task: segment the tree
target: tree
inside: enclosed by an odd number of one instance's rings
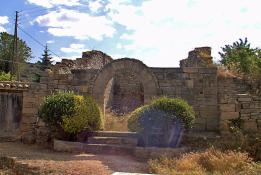
[[[51,67],[52,63],[51,58],[52,60],[51,54],[48,53],[49,50],[48,49],[47,44],[44,51],[44,55],[43,53],[41,59],[40,57],[41,61],[40,66],[41,70],[43,70],[47,69]]]
[[[13,44],[14,36],[9,34],[6,32],[0,32],[0,71],[6,72],[7,73],[11,71],[12,67],[13,49]],[[32,55],[31,48],[27,46],[26,42],[18,38],[17,61],[16,59],[15,62],[19,62],[20,63],[19,66],[21,66],[21,64],[26,62],[30,60],[32,57]]]
[[[258,48],[252,48],[250,43],[248,41],[246,37],[244,40],[240,39],[232,44],[233,45],[225,45],[225,47],[221,47],[222,51],[223,52],[219,52],[220,56],[221,56],[221,60],[220,62],[230,70],[234,71],[235,72],[250,76],[256,76],[261,74],[261,50]]]

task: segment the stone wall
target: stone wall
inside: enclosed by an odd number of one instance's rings
[[[20,128],[22,119],[23,101],[23,95],[24,91],[27,91],[29,87],[28,84],[24,83],[10,82],[0,82],[0,137],[11,137],[13,138],[17,137],[20,133]]]
[[[257,132],[261,133],[261,127],[260,123],[261,119],[261,100],[260,95],[254,92],[259,92],[257,88],[259,86],[255,86],[253,82],[251,83],[243,79],[236,77],[230,77],[218,76],[218,97],[220,117],[220,126],[219,131],[220,129],[221,134],[229,134],[229,123],[234,120],[239,119],[245,132]]]
[[[59,90],[72,91],[82,95],[92,95],[96,100],[103,111],[105,107],[116,106],[124,112],[123,108],[133,99],[137,101],[137,105],[129,108],[127,112],[134,109],[140,105],[148,103],[152,98],[160,96],[180,97],[188,101],[193,107],[196,113],[196,120],[193,131],[200,132],[219,132],[223,134],[229,133],[228,123],[233,119],[239,118],[243,121],[245,131],[260,132],[261,110],[260,105],[261,101],[256,92],[260,92],[260,87],[253,83],[246,82],[242,79],[230,76],[227,77],[218,75],[218,68],[212,65],[212,60],[210,48],[205,47],[201,48],[197,48],[189,53],[188,58],[181,61],[181,68],[152,68],[148,67],[138,60],[125,58],[111,61],[104,53],[105,58],[101,57],[93,57],[100,59],[96,62],[102,67],[96,68],[75,68],[68,67],[70,73],[65,74],[55,70],[58,67],[43,72],[39,83],[29,83],[13,84],[8,82],[0,84],[0,95],[4,93],[1,88],[9,91],[22,93],[23,98],[22,107],[22,117],[20,123],[20,133],[24,141],[30,143],[37,141],[35,136],[44,137],[48,135],[45,124],[38,120],[37,115],[38,109],[45,96]],[[84,55],[90,57],[89,52]],[[104,64],[103,60],[109,61]],[[111,86],[111,88],[106,87]]]

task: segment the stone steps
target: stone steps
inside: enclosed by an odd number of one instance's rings
[[[122,154],[133,154],[135,149],[135,147],[131,146],[122,145],[108,144],[85,144],[84,148],[84,152],[88,153],[101,154],[113,154],[117,155]]]
[[[110,131],[99,131],[97,132],[93,132],[92,131],[91,136],[96,137],[123,137],[132,138],[136,138],[138,137],[137,133],[133,132],[126,132]]]
[[[99,132],[94,132],[90,133],[88,139],[87,143],[75,142],[65,142],[67,141],[54,140],[54,149],[58,151],[80,152],[83,152],[97,154],[134,154],[135,148],[137,147],[138,139],[137,134],[132,132],[125,132],[105,131],[97,131]]]
[[[106,137],[96,136],[94,137],[89,137],[88,139],[88,143],[93,144],[107,144],[120,145],[133,146],[137,146],[138,140],[137,138],[125,137]]]

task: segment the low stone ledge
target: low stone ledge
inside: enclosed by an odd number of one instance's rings
[[[65,141],[54,139],[53,148],[55,151],[66,152],[80,152],[84,151],[84,143],[77,142],[73,142]]]
[[[116,154],[127,153],[133,155],[138,158],[140,159],[144,159],[157,158],[163,156],[178,156],[190,150],[188,147],[174,148],[167,148],[147,147],[121,147],[117,145],[107,145],[103,144],[99,145],[89,144],[77,142],[73,142],[58,140],[54,140],[54,145],[53,149],[56,151],[65,152],[82,152],[98,154],[104,153],[109,154],[111,153]]]
[[[18,160],[14,157],[2,156],[0,156],[0,169],[4,169],[6,168],[11,170],[14,174],[21,175],[39,175],[41,174],[39,168],[35,167],[30,167],[28,164],[17,161]]]

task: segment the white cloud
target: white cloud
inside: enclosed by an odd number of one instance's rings
[[[52,8],[52,7],[61,5],[68,6],[77,6],[81,5],[80,0],[26,0],[31,4],[33,4],[47,8]]]
[[[6,30],[4,26],[5,24],[9,23],[9,18],[6,16],[0,16],[0,32],[6,32]]]
[[[103,7],[102,1],[100,0],[96,0],[89,2],[89,7],[92,12],[96,12]]]
[[[62,58],[54,56],[54,58],[53,56],[51,60],[55,63],[60,62],[61,62]]]
[[[83,44],[70,44],[70,46],[68,47],[63,47],[60,49],[62,52],[69,53],[82,53],[84,51],[90,50],[84,47],[86,46]]]
[[[9,18],[6,16],[0,16],[0,25],[3,25],[8,23],[9,22]]]
[[[111,21],[109,20],[104,16],[90,16],[89,14],[80,12],[78,11],[65,9],[61,9],[58,11],[53,11],[47,14],[48,15],[41,16],[36,19],[36,21],[39,25],[48,27],[48,32],[53,35],[56,36],[60,37],[64,36],[73,37],[76,39],[84,40],[85,39],[89,39],[91,38],[97,40],[101,40],[105,37],[112,37],[115,32],[115,30],[112,25],[113,25]]]
[[[50,44],[55,43],[55,41],[53,40],[49,40],[45,43]]]
[[[179,60],[187,57],[187,52],[195,47],[205,46],[209,46],[213,47],[213,56],[218,57],[218,52],[220,47],[225,45],[231,43],[241,37],[248,37],[252,43],[261,44],[261,32],[260,28],[261,24],[261,19],[257,17],[261,15],[260,6],[260,1],[256,0],[249,1],[245,0],[240,1],[234,0],[227,1],[223,0],[218,1],[200,0],[189,1],[171,0],[152,0],[145,1],[138,7],[130,4],[117,1],[112,1],[106,8],[110,11],[108,15],[113,21],[122,25],[131,31],[123,34],[120,38],[124,41],[133,41],[122,46],[133,57],[141,58],[147,65],[153,66],[178,66]]]
[[[6,32],[6,29],[4,27],[0,26],[0,32]]]

